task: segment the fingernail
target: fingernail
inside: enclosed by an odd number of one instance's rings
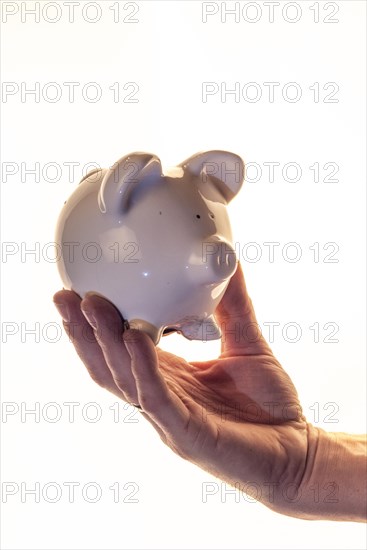
[[[89,291],[85,293],[84,298],[91,297],[97,297],[95,296],[99,297],[102,296],[97,292],[93,291]]]
[[[54,302],[55,305],[59,313],[63,319],[64,321],[69,322],[70,320],[70,315],[69,310],[66,304],[62,303]]]
[[[82,311],[87,320],[92,327],[93,329],[97,330],[97,323],[94,316],[90,311],[83,308],[82,307]]]

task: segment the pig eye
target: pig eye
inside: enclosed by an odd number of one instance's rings
[[[200,219],[202,217],[198,214],[197,213],[196,218]]]
[[[214,214],[210,212],[209,214],[210,218],[214,219],[215,218]]]

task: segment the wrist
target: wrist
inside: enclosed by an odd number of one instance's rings
[[[353,435],[340,432],[327,432],[308,424],[308,448],[306,461],[301,480],[298,485],[298,489],[291,498],[283,498],[276,511],[304,519],[312,519],[342,521],[366,521],[366,493],[367,473],[366,450],[366,437],[362,435]]]

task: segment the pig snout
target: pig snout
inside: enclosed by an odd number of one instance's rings
[[[209,278],[214,282],[225,280],[234,274],[236,267],[236,254],[232,245],[228,242],[221,240],[210,240],[202,243],[202,258],[203,264],[207,270]]]

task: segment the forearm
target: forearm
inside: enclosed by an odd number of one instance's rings
[[[366,455],[367,447],[365,435],[352,435],[341,432],[333,433],[309,425],[309,447],[306,465],[299,491],[299,500],[288,510],[283,512],[304,519],[312,519],[361,522],[366,521],[367,475],[367,459]]]

